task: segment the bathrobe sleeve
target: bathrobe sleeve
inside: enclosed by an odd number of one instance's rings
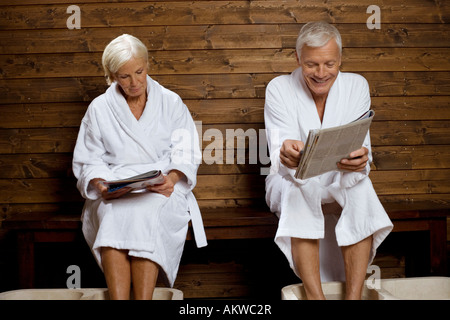
[[[354,120],[366,112],[371,109],[371,102],[369,84],[365,78],[357,74],[352,74],[356,81],[352,85],[351,92],[353,93],[352,96],[358,102],[354,103],[356,104]],[[370,165],[373,159],[372,156],[371,144],[370,135],[370,129],[367,134],[363,143],[363,147],[366,147],[369,151],[369,155],[368,153],[369,160],[363,173],[366,175],[368,175],[370,171]]]
[[[173,129],[171,137],[171,150],[170,163],[165,171],[177,170],[183,172],[187,179],[188,189],[191,191],[196,184],[196,179],[198,167],[201,162],[201,154],[198,135],[194,122],[187,107],[178,95],[174,94],[170,99],[174,99],[173,104],[177,108],[173,108],[173,113],[171,118],[173,119]]]
[[[371,108],[371,102],[369,85],[366,79],[360,75],[351,73],[342,73],[343,77],[339,79],[342,83],[339,87],[343,90],[344,96],[346,96],[350,99],[347,104],[353,107],[344,109],[344,106],[340,105],[339,107],[346,112],[344,119],[346,119],[344,123],[348,123],[358,118]],[[368,158],[369,158],[365,167],[361,172],[340,172],[341,176],[340,184],[342,188],[350,188],[369,175],[370,171],[370,167],[372,160],[372,153],[370,135],[370,129],[366,135],[365,139],[362,146],[368,148]]]
[[[289,139],[296,140],[301,140],[300,134],[300,130],[295,130],[298,126],[295,122],[296,116],[294,116],[293,111],[288,107],[293,104],[289,101],[292,97],[287,90],[289,90],[288,76],[281,76],[274,79],[267,85],[264,111],[264,115],[267,139],[269,150],[271,165],[271,171],[288,170],[280,161],[280,150],[284,141]]]
[[[114,180],[116,177],[109,168],[107,163],[102,160],[105,150],[98,127],[97,118],[95,112],[94,105],[100,102],[102,98],[100,97],[92,102],[81,123],[76,145],[74,150],[73,165],[73,171],[75,176],[78,180],[77,183],[77,187],[83,197],[86,199],[96,200],[101,196],[94,188],[90,187],[89,182],[95,178],[102,178],[106,180]]]

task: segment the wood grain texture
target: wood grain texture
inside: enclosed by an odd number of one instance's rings
[[[266,85],[277,76],[290,73],[297,65],[295,54],[296,37],[303,24],[311,20],[327,20],[341,31],[343,47],[342,72],[357,72],[369,81],[372,106],[376,114],[371,130],[373,157],[370,176],[379,197],[386,209],[391,211],[395,219],[416,219],[417,210],[450,209],[450,3],[445,1],[401,0],[384,1],[360,0],[299,1],[237,0],[198,1],[82,0],[75,3],[81,9],[81,29],[70,30],[66,27],[68,2],[64,0],[5,0],[0,4],[0,158],[0,224],[5,218],[26,218],[36,212],[45,212],[65,226],[73,222],[63,219],[62,214],[78,219],[83,203],[72,172],[72,154],[81,120],[91,101],[107,89],[101,63],[102,51],[109,41],[123,33],[133,34],[142,40],[148,48],[151,68],[149,74],[162,85],[180,95],[200,129],[203,157],[198,173],[198,183],[194,191],[201,209],[207,213],[208,235],[211,239],[227,239],[239,237],[271,238],[276,224],[273,217],[256,210],[244,212],[249,208],[265,206],[264,176],[260,169],[269,165],[259,157],[255,163],[250,163],[251,136],[259,140],[259,133],[264,130],[264,102]],[[256,281],[254,265],[218,258],[202,263],[204,257],[197,256],[181,265],[177,286],[190,298],[214,297],[221,298],[252,296]],[[369,30],[366,23],[371,14],[366,11],[370,5],[378,5],[381,11],[381,28]],[[241,254],[249,259],[258,252],[251,248]],[[226,163],[227,149],[230,153],[231,163]],[[0,239],[7,232],[0,227]],[[0,257],[0,269],[5,263]]]

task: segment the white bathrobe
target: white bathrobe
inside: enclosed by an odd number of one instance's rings
[[[166,89],[147,76],[147,89],[148,99],[142,115],[138,121],[132,113],[117,84],[113,83],[106,92],[92,101],[82,121],[74,152],[73,163],[73,171],[78,180],[77,186],[82,196],[86,199],[82,214],[83,234],[101,268],[100,248],[104,246],[129,250],[130,255],[149,259],[157,263],[161,268],[169,285],[173,286],[176,276],[186,237],[189,222],[191,219],[197,246],[201,247],[207,244],[200,211],[192,191],[196,183],[196,175],[201,156],[197,130],[188,109],[178,95]],[[89,181],[94,178],[112,180],[125,178],[146,172],[157,168],[165,174],[174,169],[183,172],[187,179],[179,181],[170,197],[150,192],[130,193],[118,199],[106,201],[89,185]]]
[[[320,239],[321,281],[344,281],[345,277],[342,255],[339,246],[347,246],[356,243],[373,234],[373,244],[369,263],[373,260],[377,248],[392,229],[392,224],[378,198],[368,176],[370,169],[369,162],[363,172],[346,172],[334,171],[304,180],[294,178],[295,170],[285,167],[279,160],[281,144],[287,139],[306,141],[310,129],[325,128],[349,123],[357,118],[370,108],[370,97],[368,83],[362,76],[350,73],[339,73],[328,95],[322,124],[313,99],[303,77],[300,67],[289,75],[282,75],[272,80],[266,88],[265,119],[271,162],[270,174],[266,177],[266,200],[271,210],[279,216],[279,226],[275,237],[275,241],[290,263],[291,268],[295,271],[291,251],[291,237],[310,239]],[[372,158],[369,133],[363,145],[369,149],[370,162]],[[331,214],[324,214],[322,208],[326,203],[328,207],[335,207],[331,211],[327,209]]]

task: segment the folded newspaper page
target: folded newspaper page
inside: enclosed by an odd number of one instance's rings
[[[348,158],[350,153],[361,148],[375,113],[373,110],[369,110],[358,119],[348,124],[340,126],[323,129],[318,129],[310,130],[305,146],[303,150],[299,165],[294,176],[299,179],[306,179],[334,170],[338,170],[337,163],[344,158]]]
[[[128,187],[134,190],[144,189],[146,186],[158,184],[163,182],[164,178],[160,170],[151,170],[151,171],[135,176],[126,179],[106,181],[101,182],[108,188],[108,192],[112,192],[124,187]]]

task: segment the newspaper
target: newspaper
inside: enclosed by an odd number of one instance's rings
[[[348,124],[340,126],[323,129],[318,129],[310,130],[305,146],[301,153],[302,154],[299,165],[294,176],[299,179],[306,179],[334,170],[338,170],[337,163],[344,158],[348,158],[350,153],[361,148],[375,113],[373,110],[369,110],[358,119]]]
[[[144,189],[146,186],[158,184],[163,182],[164,178],[160,170],[154,170],[135,176],[126,179],[107,181],[101,181],[108,188],[108,192],[112,192],[124,187],[128,187],[132,190],[137,190]]]

